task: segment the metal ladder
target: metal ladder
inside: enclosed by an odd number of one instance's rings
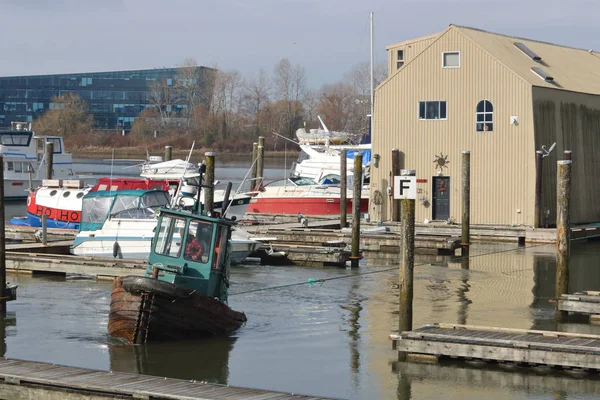
[[[133,343],[136,344],[146,344],[149,328],[150,316],[154,299],[154,294],[147,292],[141,292],[141,299],[136,322],[136,326],[134,334]]]

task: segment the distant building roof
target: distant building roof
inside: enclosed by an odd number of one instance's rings
[[[494,33],[471,27],[451,24],[447,29],[442,32],[409,40],[385,47],[388,49],[421,41],[427,40],[431,41],[430,45],[452,29],[459,31],[482,49],[529,83],[534,86],[566,90],[576,92],[600,95],[600,51],[577,48],[541,41]]]
[[[600,54],[584,49],[570,47],[546,42],[504,35],[464,26],[451,25],[451,27],[458,30],[506,66],[534,86],[561,89],[570,91],[600,95]],[[544,73],[541,77],[538,73],[540,69]],[[525,46],[518,46],[514,44],[519,43]],[[553,79],[544,79],[544,76],[549,77]]]
[[[386,46],[386,50],[388,50],[397,47],[408,45],[422,41],[431,40],[435,39],[441,35],[444,31],[438,33],[420,37],[404,41],[390,45]]]

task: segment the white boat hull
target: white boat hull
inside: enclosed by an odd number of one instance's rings
[[[102,230],[80,232],[76,237],[74,244],[71,250],[74,255],[126,259],[139,259],[144,260],[148,259],[154,234],[153,230],[156,226],[157,220],[117,220],[108,220]],[[260,247],[261,243],[250,239],[236,230],[229,242],[231,247],[230,258],[230,263],[239,263]]]

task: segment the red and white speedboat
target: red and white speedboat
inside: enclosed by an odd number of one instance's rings
[[[336,185],[320,185],[310,178],[300,177],[291,177],[286,179],[274,181],[261,187],[258,191],[253,193],[253,197],[250,201],[247,211],[253,213],[278,214],[291,214],[296,215],[300,213],[307,215],[333,215],[340,214],[340,187]],[[368,212],[368,190],[362,190],[360,210],[363,214]],[[352,207],[353,189],[348,189],[347,194],[347,213],[352,214]]]
[[[95,186],[85,186],[83,180],[43,180],[42,185],[28,195],[27,200],[27,216],[10,219],[10,225],[42,227],[42,216],[47,215],[47,228],[72,229],[79,229],[82,206],[82,199],[87,193],[95,191],[103,191],[134,190],[138,189],[147,190],[169,190],[169,182],[165,180],[161,181],[155,181],[137,178],[100,178]]]

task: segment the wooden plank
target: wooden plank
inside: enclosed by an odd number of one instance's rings
[[[231,387],[199,382],[124,373],[108,372],[41,363],[16,360],[9,360],[0,358],[0,379],[17,383],[27,382],[34,384],[39,388],[50,388],[54,391],[63,391],[70,394],[77,390],[100,391],[109,394],[132,396],[142,396],[178,399],[273,399],[318,399],[313,397],[255,389]]]
[[[477,344],[464,344],[458,343],[452,344],[441,342],[407,339],[403,339],[397,342],[397,349],[404,352],[429,354],[459,357],[467,357],[481,359],[492,359],[502,361],[521,362],[545,365],[555,365],[594,369],[600,369],[600,360],[597,354],[570,353],[564,352],[556,352],[524,348],[485,346]]]
[[[405,335],[403,334],[401,340],[410,339],[414,339],[428,341],[445,341],[452,340],[453,343],[456,343],[468,341],[470,343],[485,343],[491,346],[506,347],[512,347],[535,348],[542,347],[556,351],[561,351],[566,352],[578,350],[590,351],[600,356],[600,341],[596,347],[568,345],[561,343],[544,342],[540,343],[535,343],[527,341],[525,337],[520,340],[511,338],[490,340],[474,337],[466,339],[448,335],[438,334],[428,334],[430,333],[414,337],[409,334]]]
[[[449,329],[461,329],[485,331],[492,331],[508,333],[515,333],[520,334],[525,333],[545,336],[562,337],[577,337],[595,339],[600,340],[600,335],[586,334],[567,332],[550,331],[534,330],[530,330],[511,328],[491,327],[471,325],[466,325],[442,323],[437,323],[432,325],[428,325],[414,331],[418,331],[425,328],[434,327]]]

